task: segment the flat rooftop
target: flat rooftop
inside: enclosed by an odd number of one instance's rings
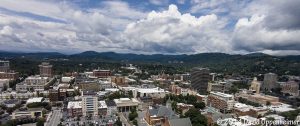
[[[233,97],[233,95],[220,92],[211,92],[211,94],[216,95],[222,97]]]
[[[74,108],[72,109],[82,108],[82,104],[81,106],[82,102],[80,101],[72,101],[68,102],[68,104],[67,108],[69,109]]]

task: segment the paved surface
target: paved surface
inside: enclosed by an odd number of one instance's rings
[[[138,122],[138,126],[148,126],[148,125],[144,119],[144,116],[146,112],[145,110],[143,111],[137,111],[138,115],[138,119],[137,120]]]
[[[119,116],[121,121],[124,126],[131,126],[131,125],[128,121],[123,114],[124,113],[118,113],[118,117]]]
[[[62,119],[62,113],[60,109],[58,110],[53,110],[53,111],[49,120],[49,121],[45,123],[45,126],[57,126],[60,122],[61,117]]]
[[[5,116],[3,116],[0,120],[2,124],[7,124],[5,123],[9,120],[11,120],[11,116],[9,114],[5,114]]]
[[[117,119],[117,116],[114,115],[110,116],[104,116],[101,118],[98,116],[92,116],[94,117],[90,120],[86,118],[82,117],[78,122],[76,118],[70,118],[65,120],[62,124],[66,126],[77,126],[77,124],[84,125],[94,124],[96,126],[100,126],[98,125],[104,126],[114,124]]]

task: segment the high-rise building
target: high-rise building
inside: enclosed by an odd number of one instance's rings
[[[277,82],[277,75],[273,73],[268,73],[264,75],[263,86],[262,84],[262,89],[266,91],[270,91],[271,89],[278,88],[279,86],[279,84]]]
[[[257,79],[255,76],[252,82],[251,81],[251,85],[249,89],[250,90],[256,91],[254,92],[258,94],[260,93],[260,91],[261,83],[257,81]]]
[[[9,72],[10,68],[9,63],[9,61],[4,61],[0,60],[0,72]]]
[[[39,65],[40,76],[43,77],[52,77],[52,65],[51,65],[47,62],[41,62],[43,63]]]
[[[191,69],[191,86],[193,89],[198,91],[199,93],[204,95],[207,94],[208,84],[208,83],[210,80],[209,69],[207,68],[196,68],[198,67]]]
[[[95,92],[91,91],[83,91],[82,94],[82,112],[84,116],[97,116],[98,114],[98,98]]]

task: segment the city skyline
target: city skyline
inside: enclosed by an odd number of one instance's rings
[[[112,0],[95,1],[91,0],[63,1],[40,1],[36,0],[20,1],[15,1],[3,0],[0,4],[0,51],[36,52],[59,52],[68,54],[72,54],[87,51],[127,53],[150,54],[158,53],[163,54],[189,54],[213,52],[219,52],[233,54],[243,54],[257,52],[261,52],[273,55],[300,55],[300,49],[299,10],[300,1],[294,0],[281,1],[253,0],[238,1],[230,0],[219,1],[183,0],[146,0],[140,1],[128,0],[124,1]]]

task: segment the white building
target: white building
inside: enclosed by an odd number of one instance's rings
[[[36,91],[43,91],[45,87],[46,86],[50,83],[49,82],[54,80],[54,78],[50,79],[49,77],[42,77],[37,75],[35,76],[30,76],[23,81],[25,82],[18,83],[16,86],[16,90],[20,92],[25,92],[29,90]]]
[[[132,109],[136,109],[138,107],[139,103],[139,101],[137,99],[133,98],[129,99],[131,98],[122,98],[118,99],[114,99],[114,101],[117,107],[119,112],[123,112],[130,111]]]
[[[215,108],[225,113],[231,111],[233,109],[235,101],[234,98],[234,96],[230,94],[227,94],[219,92],[210,92],[209,96],[208,94],[207,105]]]
[[[97,116],[98,114],[98,98],[95,92],[87,91],[83,91],[82,94],[82,111],[84,116]]]

